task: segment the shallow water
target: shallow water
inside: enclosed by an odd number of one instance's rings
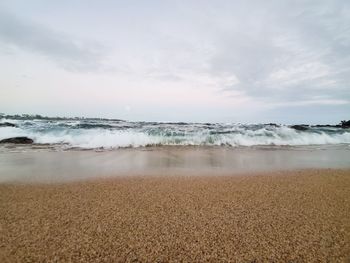
[[[323,145],[323,146],[277,147],[241,147],[237,148],[227,147],[188,147],[169,146],[119,149],[111,151],[75,150],[63,151],[34,149],[30,146],[22,147],[20,152],[0,151],[0,183],[11,182],[45,182],[43,183],[73,181],[92,178],[100,178],[118,176],[149,175],[161,175],[165,176],[174,175],[232,175],[236,174],[296,169],[323,168],[350,168],[350,147],[346,145]]]

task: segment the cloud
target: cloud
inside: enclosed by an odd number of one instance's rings
[[[274,103],[268,106],[272,108],[277,107],[283,107],[300,106],[323,105],[349,105],[350,103],[350,101],[346,100],[336,99],[312,99],[308,100],[304,100],[294,101]]]
[[[225,106],[228,116],[237,109],[254,108],[251,115],[257,120],[265,114],[277,112],[283,120],[286,114],[296,119],[305,113],[305,118],[321,119],[327,113],[330,119],[348,115],[350,104],[350,2],[346,0],[314,0],[296,1],[292,0],[244,1],[219,0],[187,1],[150,1],[142,3],[107,1],[86,3],[80,0],[71,5],[64,3],[40,3],[40,8],[32,4],[25,5],[20,1],[8,1],[8,10],[16,10],[16,16],[6,13],[0,13],[0,44],[7,53],[20,49],[42,56],[68,70],[78,70],[87,73],[64,78],[64,73],[56,77],[75,90],[86,90],[86,86],[90,86],[92,91],[99,89],[99,94],[105,94],[113,105],[120,97],[133,107],[133,115],[136,110],[132,102],[136,100],[146,108],[162,105],[180,105],[187,109],[184,104],[205,105],[212,116],[222,119],[220,109]],[[95,75],[88,71],[105,71],[108,50],[108,63],[114,74]],[[107,49],[95,42],[79,39],[79,35],[97,39],[112,48]],[[67,30],[71,35],[43,26],[46,22]],[[40,24],[29,21],[24,17],[38,17]],[[247,116],[247,111],[241,110],[238,115]],[[58,85],[60,95],[64,85]],[[41,17],[42,9],[49,11]],[[81,99],[80,91],[76,98]],[[93,101],[95,92],[91,92]],[[103,84],[99,81],[105,77]],[[33,63],[32,70],[37,66]]]
[[[299,106],[306,105],[339,105],[339,101],[350,101],[350,37],[350,3],[344,0],[324,1],[272,1],[255,1],[203,1],[199,10],[197,1],[188,1],[175,5],[168,5],[157,17],[146,22],[144,26],[153,30],[151,37],[143,32],[136,32],[140,39],[138,43],[145,44],[146,48],[135,48],[134,52],[144,59],[135,67],[129,66],[135,72],[143,72],[145,77],[157,78],[165,83],[176,82],[180,85],[187,83],[213,87],[220,93],[228,97],[247,96],[259,102],[281,107],[283,104]],[[319,100],[315,100],[315,96],[324,96]],[[151,45],[147,40],[152,39]]]
[[[242,16],[234,11],[231,16],[232,20],[224,25],[217,25],[216,34],[213,39],[216,52],[209,60],[210,68],[208,72],[212,75],[226,75],[231,74],[237,77],[239,83],[232,86],[231,90],[240,90],[252,97],[269,102],[283,101],[287,103],[299,100],[304,102],[296,105],[316,104],[311,98],[318,95],[323,95],[327,97],[323,102],[339,104],[340,100],[350,100],[350,66],[350,5],[348,1],[315,1],[301,2],[289,1],[282,4],[272,1],[268,3],[257,1],[246,7],[249,11]],[[241,10],[238,3],[225,8],[232,10]]]
[[[62,32],[56,31],[45,26],[27,20],[21,19],[9,13],[4,12],[0,12],[0,43],[6,47],[6,50],[15,48],[35,53],[43,56],[59,65],[67,70],[78,71],[84,71],[97,70],[101,68],[104,55],[104,49],[100,44],[89,41],[83,41],[66,34]]]

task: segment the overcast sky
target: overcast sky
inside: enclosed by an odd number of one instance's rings
[[[106,1],[69,0],[59,1],[33,0],[1,0],[0,8],[0,112],[11,114],[16,113],[36,113],[52,116],[79,116],[120,118],[130,120],[224,122],[334,123],[350,118],[350,0],[282,1],[199,1],[141,1]]]

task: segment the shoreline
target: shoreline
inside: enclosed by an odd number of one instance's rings
[[[22,261],[75,261],[79,259],[89,262],[103,261],[107,262],[204,261],[288,261],[309,262],[320,261],[343,262],[350,259],[350,223],[348,219],[350,212],[350,169],[313,169],[262,173],[252,173],[250,177],[245,175],[223,176],[166,176],[135,176],[88,180],[79,182],[51,184],[0,184],[0,237],[0,258],[1,262]]]
[[[203,171],[196,173],[190,173],[187,171],[175,170],[170,173],[166,171],[158,171],[155,173],[150,172],[146,173],[132,173],[128,172],[113,174],[104,174],[97,177],[81,178],[74,180],[41,181],[14,181],[0,182],[0,188],[3,187],[45,187],[49,188],[52,187],[66,187],[84,185],[104,184],[121,182],[126,181],[130,181],[165,180],[163,181],[172,180],[203,180],[201,179],[210,180],[225,180],[229,179],[236,180],[243,180],[246,178],[270,178],[270,179],[288,176],[295,176],[316,173],[328,173],[337,172],[350,174],[350,168],[301,168],[299,169],[287,169],[259,171],[232,172],[228,171]]]
[[[327,168],[338,169],[350,169],[350,147],[340,146],[319,146],[315,147],[267,147],[251,148],[205,147],[165,147],[143,148],[123,149],[112,151],[51,151],[5,152],[0,152],[0,183],[22,182],[27,183],[52,183],[78,181],[89,179],[130,175],[161,175],[165,174],[184,175],[190,174],[199,176],[212,174],[221,175],[234,175],[265,172],[272,172],[305,169],[323,169]]]

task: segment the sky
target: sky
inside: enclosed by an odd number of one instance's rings
[[[0,0],[0,112],[8,114],[25,113],[52,116],[76,116],[118,118],[127,120],[262,123],[273,122],[289,124],[294,123],[337,123],[341,120],[350,118],[350,0],[336,0],[237,1],[185,0],[172,1],[162,0],[157,1],[67,0],[57,1],[35,0]]]

